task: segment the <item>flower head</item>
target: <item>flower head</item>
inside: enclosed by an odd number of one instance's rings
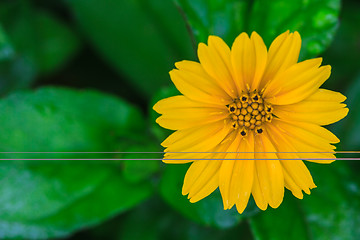
[[[235,205],[241,214],[246,207],[251,194],[258,207],[264,211],[268,205],[274,208],[278,207],[282,202],[285,186],[298,198],[303,198],[303,192],[310,194],[310,189],[316,187],[310,174],[302,159],[312,158],[316,163],[329,163],[335,160],[333,143],[339,143],[338,138],[322,126],[338,121],[347,115],[348,110],[342,102],[347,98],[340,93],[318,88],[330,77],[331,66],[321,66],[322,58],[316,58],[297,63],[302,42],[298,32],[290,33],[288,31],[275,38],[268,51],[260,35],[253,31],[250,38],[246,33],[241,33],[235,40],[230,50],[221,38],[214,36],[208,37],[208,46],[201,42],[198,47],[198,57],[200,62],[182,61],[175,64],[176,68],[169,73],[176,87],[183,95],[163,99],[156,103],[154,110],[163,115],[156,120],[162,127],[176,131],[161,144],[166,148],[163,162],[169,163],[192,163],[185,176],[182,194],[187,195],[191,202],[196,202],[207,196],[219,187],[222,196],[225,209],[230,209]]]

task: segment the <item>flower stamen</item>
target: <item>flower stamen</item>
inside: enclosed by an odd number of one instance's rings
[[[268,103],[266,103],[262,97],[262,94],[259,94],[256,90],[251,92],[242,92],[239,98],[234,99],[232,104],[227,105],[230,114],[229,115],[232,120],[232,128],[236,129],[241,128],[240,133],[243,137],[247,136],[247,132],[250,130],[254,130],[257,135],[263,133],[263,128],[260,126],[265,122],[271,122],[273,118],[272,111],[273,113],[273,107]]]

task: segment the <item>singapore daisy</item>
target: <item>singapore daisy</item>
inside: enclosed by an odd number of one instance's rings
[[[323,126],[339,121],[347,115],[348,110],[343,102],[347,98],[340,93],[319,88],[330,77],[331,66],[321,66],[322,58],[316,58],[297,63],[301,46],[301,39],[298,32],[291,33],[287,31],[275,39],[268,50],[260,36],[254,31],[250,38],[246,33],[242,33],[234,40],[231,50],[221,38],[214,36],[208,37],[208,45],[200,43],[198,47],[199,62],[183,61],[175,63],[176,68],[170,72],[171,79],[182,95],[170,97],[157,102],[153,109],[162,115],[155,121],[161,126],[175,131],[162,144],[165,148],[164,163],[191,163],[185,177],[182,192],[193,202],[199,201],[219,188],[223,199],[224,209],[231,209],[235,204],[239,214],[244,211],[251,195],[260,209],[265,210],[268,205],[276,209],[282,202],[285,188],[289,189],[296,198],[303,198],[303,192],[310,194],[310,190],[316,187],[309,171],[301,159],[319,163],[330,163],[335,160],[333,144],[339,142],[338,138]]]

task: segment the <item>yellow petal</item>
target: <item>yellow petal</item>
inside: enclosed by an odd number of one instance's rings
[[[272,123],[265,126],[270,129],[273,135],[278,136],[274,139],[280,138],[280,137],[286,140],[296,151],[299,158],[309,161],[321,163],[329,163],[333,162],[335,158],[333,149],[330,146],[329,149],[321,149],[313,142],[309,139],[299,139],[296,135],[288,133],[290,131],[285,129],[287,128],[283,128],[281,124],[277,124],[278,122],[275,118]],[[314,159],[322,159],[320,160],[308,160],[309,158]],[[274,134],[277,133],[277,135]]]
[[[228,117],[228,111],[224,105],[220,107],[214,107],[210,105],[207,106],[180,96],[175,97],[164,99],[155,104],[154,109],[163,115],[156,119],[156,122],[161,126],[165,128],[173,130],[184,129],[217,121],[222,120]],[[177,103],[170,107],[170,105],[176,101]]]
[[[293,159],[299,159],[300,157],[296,152],[296,148],[293,147],[283,136],[278,129],[273,127],[269,127],[267,123],[267,130],[269,134],[270,138],[278,153],[277,154],[280,159],[285,159],[280,161],[281,165],[282,165],[285,178],[286,186],[288,188],[293,192],[296,197],[302,198],[302,194],[297,193],[299,189],[304,191],[305,193],[310,194],[310,189],[314,188],[316,187],[313,181],[312,177],[310,173],[304,164],[302,160],[290,160]]]
[[[232,142],[233,141],[225,141],[224,143],[217,145],[213,152],[209,158],[209,160],[199,160],[194,162],[190,167],[185,177],[182,194],[184,195],[189,194],[190,202],[194,202],[197,201],[211,193],[211,190],[214,189],[215,183],[219,184],[219,173],[223,160],[217,160],[220,159],[224,159],[227,152]],[[234,138],[233,134],[230,138]],[[212,183],[206,183],[207,181]]]
[[[186,173],[184,180],[183,188],[182,189],[182,193],[183,195],[187,195],[190,191],[191,188],[207,167],[211,161],[209,160],[203,160],[201,161],[197,161],[193,162]]]
[[[174,96],[161,100],[154,105],[153,109],[159,113],[163,115],[161,119],[171,119],[189,121],[193,121],[195,125],[204,123],[207,119],[220,120],[226,118],[228,115],[228,111],[225,106],[219,106],[202,103],[191,100],[184,96]],[[181,126],[178,128],[182,128]]]
[[[255,161],[253,160],[254,156],[254,140],[253,133],[249,133],[248,137],[244,139],[243,144],[240,145],[238,158],[243,160],[237,160],[234,170],[239,174],[234,176],[233,183],[234,192],[237,193],[236,198],[236,207],[238,212],[241,213],[244,211],[248,203],[252,188],[254,179],[254,169]]]
[[[254,160],[255,164],[254,165],[254,177],[252,189],[252,194],[255,202],[258,207],[262,210],[266,210],[268,205],[268,200],[265,196],[263,192],[260,184],[260,180],[259,180],[261,176],[260,177],[257,173],[257,165],[256,163],[260,160]]]
[[[323,89],[318,89],[314,94],[302,101],[294,104],[278,106],[274,107],[274,114],[280,118],[285,119],[291,121],[302,121],[316,124],[321,125],[327,125],[339,121],[347,115],[349,110],[345,107],[347,105],[340,103],[346,99],[346,97],[339,93]]]
[[[174,140],[165,140],[162,144],[163,146],[167,146],[166,152],[204,152],[208,151],[216,146],[222,142],[222,141],[227,135],[230,130],[230,126],[225,124],[222,121],[210,124],[205,124],[201,126],[177,133],[178,137],[169,137],[177,139],[175,142],[169,143]]]
[[[226,104],[229,98],[222,97],[211,93],[210,91],[206,91],[207,88],[202,88],[197,82],[201,83],[195,74],[189,73],[188,72],[174,69],[169,72],[171,79],[178,90],[184,95],[190,99],[196,101],[205,103],[218,105],[222,105]],[[221,94],[219,91],[219,95]]]
[[[264,133],[255,137],[255,159],[256,172],[259,182],[261,190],[265,199],[271,207],[276,208],[280,205],[283,199],[284,193],[284,178],[281,165],[279,160],[273,160],[278,159],[276,154],[276,150],[268,138],[266,132],[262,132]]]
[[[270,103],[276,105],[286,105],[296,103],[301,101],[305,99],[314,93],[329,77],[331,73],[331,68],[329,65],[318,68],[318,66],[321,62],[321,59],[312,59],[294,65],[285,71],[275,77],[274,80],[270,82],[264,91],[263,95],[266,100]]]
[[[240,143],[242,140],[241,134],[237,133],[234,141],[232,141],[232,142],[227,150],[228,153],[225,155],[225,159],[229,159],[228,160],[224,160],[220,171],[219,180],[219,188],[222,196],[224,207],[225,210],[231,208],[235,203],[233,192],[231,192],[231,185],[230,187],[231,182],[234,172],[234,167],[236,159],[237,154],[236,152],[238,151]]]
[[[187,160],[183,159],[177,160],[172,160],[165,159],[161,160],[165,163],[170,164],[183,164],[192,162],[195,160]]]
[[[205,103],[192,100],[182,95],[178,95],[180,96],[174,96],[160,100],[153,106],[153,109],[160,114],[166,113],[166,111],[170,110],[170,111],[175,109],[194,108],[209,108],[222,109],[226,109],[226,107],[222,105]]]
[[[231,144],[227,151],[228,152],[225,156],[225,159],[221,167],[219,179],[219,186],[221,194],[223,199],[224,205],[224,209],[231,209],[236,202],[238,210],[243,212],[246,206],[250,196],[251,192],[253,177],[253,160],[247,160],[255,158],[254,157],[253,149],[255,144],[252,144],[252,151],[250,148],[249,141],[241,136],[237,131],[235,139]],[[244,153],[246,152],[252,152],[250,153]]]
[[[286,171],[291,177],[294,181],[305,193],[310,194],[310,189],[315,188],[316,186],[313,181],[312,177],[309,171],[303,162],[304,161],[298,160],[283,160],[282,159],[281,164],[283,167],[284,171]]]
[[[214,36],[209,36],[208,41],[208,47],[204,43],[200,43],[198,47],[198,57],[202,66],[205,70],[218,84],[227,94],[233,98],[237,97],[236,96],[236,88],[231,71],[230,50],[226,44],[221,38]]]
[[[298,32],[290,33],[287,31],[276,38],[272,43],[269,49],[268,56],[267,67],[263,77],[266,82],[272,79],[279,73],[280,73],[296,63],[298,60],[299,55],[301,46],[301,40],[300,36]]]
[[[232,201],[235,200],[237,211],[241,214],[245,209],[249,200],[253,183],[254,175],[254,160],[235,160],[234,171],[230,186],[230,190],[233,197]]]
[[[292,121],[282,120],[280,121],[291,123],[299,128],[311,133],[323,139],[320,141],[326,141],[330,143],[337,143],[341,141],[331,132],[325,128],[320,126],[316,124],[304,122]]]
[[[217,172],[213,175],[208,177],[210,178],[204,181],[206,181],[205,183],[200,190],[191,197],[190,200],[191,203],[194,203],[208,196],[209,195],[218,188],[219,181],[218,172]],[[217,163],[219,163],[218,161]]]
[[[235,203],[230,201],[231,195],[230,197],[231,192],[230,187],[231,182],[234,172],[234,165],[236,160],[224,160],[220,170],[219,181],[219,187],[221,194],[223,200],[224,210],[231,209],[232,207]]]
[[[266,66],[267,58],[267,49],[261,37],[255,32],[253,32],[250,39],[246,33],[240,34],[235,40],[232,47],[231,52],[231,61],[233,69],[236,87],[239,95],[242,90],[246,90],[250,88],[259,90],[259,86]]]
[[[305,123],[297,122],[290,122],[279,119],[274,119],[272,123],[276,127],[284,132],[284,134],[291,136],[307,144],[311,145],[316,148],[323,151],[332,151],[335,147],[331,145],[329,141],[326,137],[320,136],[310,131],[314,127],[310,125]]]
[[[286,69],[272,79],[268,82],[265,89],[264,90],[263,94],[266,98],[267,96],[271,97],[279,93],[280,90],[282,90],[283,86],[288,84],[289,81],[293,81],[293,77],[298,77],[298,75],[302,74],[306,71],[317,69],[321,65],[322,59],[323,58],[316,58],[314,59],[306,60],[302,62],[294,64],[290,67]],[[288,79],[285,78],[288,77]]]
[[[218,160],[202,160],[200,161],[196,161],[192,164],[187,172],[184,180],[183,191],[183,195],[189,194],[188,195],[189,200],[190,198],[190,202],[194,202],[199,200],[208,195],[217,188],[217,185],[214,189],[214,182],[213,177],[218,181],[218,172],[222,162]]]
[[[288,171],[283,171],[284,177],[284,181],[285,187],[291,191],[293,195],[299,199],[303,199],[303,196],[302,189],[298,186],[287,172]]]
[[[232,99],[224,90],[218,83],[215,79],[208,75],[200,63],[192,61],[187,61],[186,60],[175,63],[176,68],[188,75],[189,77],[186,81],[191,84],[197,88],[207,93],[213,97],[218,100],[224,99],[227,101],[231,101]]]

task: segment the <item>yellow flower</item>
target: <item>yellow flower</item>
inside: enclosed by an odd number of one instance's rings
[[[198,47],[198,56],[200,63],[191,61],[182,61],[175,64],[176,68],[169,73],[176,87],[183,95],[162,99],[154,106],[154,110],[163,115],[155,121],[162,127],[176,131],[161,144],[166,148],[163,162],[169,163],[192,163],[186,174],[182,191],[193,202],[199,201],[210,194],[219,187],[223,199],[224,209],[229,209],[236,205],[238,212],[242,213],[246,207],[251,193],[259,209],[265,210],[268,205],[276,209],[282,202],[285,187],[291,191],[296,198],[303,199],[303,191],[309,195],[311,189],[316,187],[310,173],[302,160],[288,160],[297,159],[316,158],[308,161],[320,163],[330,163],[335,159],[333,143],[340,142],[336,136],[321,126],[331,124],[345,117],[349,111],[342,102],[347,98],[340,93],[318,88],[330,77],[331,66],[321,66],[322,58],[316,58],[297,63],[301,46],[301,39],[298,32],[290,33],[288,31],[275,38],[268,51],[260,35],[253,31],[250,38],[246,33],[241,33],[235,40],[230,50],[221,38],[214,36],[208,37],[208,45],[200,43]],[[322,157],[329,160],[315,160]]]

